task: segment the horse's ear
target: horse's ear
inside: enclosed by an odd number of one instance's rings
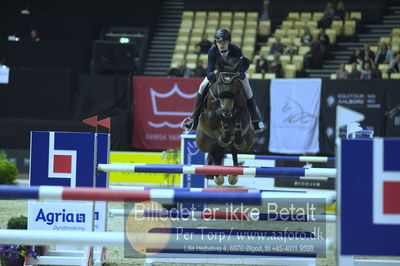
[[[236,72],[239,70],[242,63],[242,59],[238,60],[234,65],[233,68],[235,71]]]

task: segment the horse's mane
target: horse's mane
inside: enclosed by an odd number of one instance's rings
[[[217,60],[217,68],[219,72],[230,72],[234,73],[238,72],[239,68],[240,68],[241,60],[237,58],[228,57],[227,59],[222,59],[224,58],[220,57]]]

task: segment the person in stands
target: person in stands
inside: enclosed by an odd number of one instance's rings
[[[195,44],[195,48],[199,49],[198,53],[201,54],[207,54],[209,49],[211,48],[212,44],[208,39],[208,34],[204,34],[202,37],[202,39],[199,43]]]
[[[247,104],[250,114],[253,126],[256,133],[262,132],[264,128],[264,125],[261,119],[261,116],[257,107],[255,98],[247,76],[246,77],[245,71],[249,68],[250,60],[243,56],[241,48],[236,45],[231,43],[231,33],[226,29],[219,29],[215,32],[214,41],[215,45],[211,47],[208,53],[208,60],[207,75],[200,85],[196,100],[195,109],[194,113],[183,121],[181,127],[186,130],[196,129],[198,124],[199,118],[202,111],[203,101],[203,95],[205,95],[207,91],[209,83],[215,80],[217,59],[220,58],[229,58],[227,57],[243,60],[237,75],[244,88],[247,100]]]

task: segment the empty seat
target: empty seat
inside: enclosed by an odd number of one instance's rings
[[[290,64],[291,58],[289,55],[282,55],[281,54],[280,59],[283,69],[285,69],[285,66],[289,64]]]
[[[392,33],[391,31],[391,36],[394,37],[400,37],[400,28],[393,28]]]
[[[208,19],[212,19],[219,20],[219,16],[220,16],[219,12],[211,11],[212,12],[208,12]]]
[[[298,71],[303,69],[304,56],[300,55],[294,55],[292,59],[292,65],[293,63],[296,67],[297,72]]]
[[[284,68],[284,77],[287,78],[295,78],[296,76],[296,66],[293,64],[287,64]]]
[[[294,23],[293,22],[293,21],[292,21],[287,20],[283,21],[281,28],[287,30],[293,28]]]
[[[310,47],[308,46],[301,46],[299,49],[299,50],[298,54],[302,56],[303,56],[308,52],[310,51]]]
[[[336,34],[339,35],[341,35],[343,30],[343,21],[339,20],[333,20],[331,26],[331,28],[336,30]]]
[[[305,21],[311,20],[312,18],[312,13],[310,12],[301,12],[300,16],[300,20]]]
[[[271,47],[269,46],[262,46],[260,49],[260,50],[264,55],[268,55],[271,49]]]
[[[279,37],[282,38],[286,36],[286,29],[277,29],[274,34],[275,37]]]
[[[313,15],[312,19],[315,21],[316,21],[320,20],[323,16],[323,12],[314,12]]]
[[[193,19],[194,17],[194,12],[192,11],[184,11],[182,15],[182,19]]]
[[[261,73],[252,73],[250,77],[252,79],[263,79],[263,74]]]
[[[294,25],[294,28],[298,30],[303,29],[305,28],[306,22],[304,21],[296,21]]]
[[[330,44],[332,44],[336,43],[336,38],[337,34],[335,29],[328,29],[327,28],[326,33],[328,36],[330,40]]]
[[[337,74],[336,73],[332,73],[330,76],[330,79],[333,80],[337,79]]]
[[[224,19],[230,19],[231,21],[232,17],[232,12],[224,11],[222,11],[220,16],[221,20]]]
[[[379,64],[378,68],[382,73],[386,73],[387,69],[388,71],[389,65],[387,64],[381,63],[383,64]]]
[[[297,29],[289,29],[287,32],[287,37],[294,38],[298,37],[299,35],[299,30]]]
[[[344,30],[344,35],[349,36],[351,36],[355,34],[356,28],[356,22],[353,20],[347,20],[344,25],[343,32]]]
[[[195,20],[201,19],[204,20],[207,18],[207,12],[203,11],[196,11],[195,14]]]
[[[260,21],[259,24],[258,30],[258,34],[262,36],[266,36],[270,34],[271,28],[271,22],[269,21]]]
[[[264,75],[264,79],[275,79],[276,78],[276,74],[274,73],[265,73]]]
[[[390,75],[390,79],[400,79],[400,73],[393,73]]]
[[[362,14],[361,12],[353,11],[355,12],[351,12],[349,16],[350,19],[356,19],[361,20],[362,18]]]
[[[389,42],[390,44],[391,38],[392,37],[380,37],[379,42],[379,44],[384,43],[388,44]]]
[[[195,63],[195,64],[197,63],[198,55],[196,54],[188,54],[187,53],[186,58],[187,63]]]
[[[258,17],[258,13],[256,12],[247,12],[246,20],[250,21],[251,20],[255,21]]]
[[[345,70],[350,73],[351,73],[352,69],[352,64],[345,64]]]
[[[299,20],[300,18],[300,13],[298,12],[289,12],[287,19],[290,20]]]

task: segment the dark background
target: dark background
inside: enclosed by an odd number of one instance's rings
[[[130,101],[132,90],[132,73],[110,73],[106,74],[92,73],[90,67],[94,41],[98,40],[104,28],[117,26],[126,27],[143,27],[149,30],[149,37],[153,34],[162,0],[133,1],[129,0],[55,0],[15,1],[7,0],[2,2],[0,13],[0,61],[10,67],[10,84],[0,84],[0,149],[29,149],[29,131],[34,130],[93,131],[92,127],[82,124],[82,119],[98,114],[100,119],[111,116],[112,150],[131,150],[130,144],[133,107]],[[332,136],[326,137],[326,128],[334,126],[335,106],[327,106],[326,97],[345,92],[363,93],[367,91],[378,94],[383,103],[380,110],[357,107],[358,111],[368,112],[365,126],[374,126],[376,136],[400,136],[399,118],[396,107],[400,102],[400,81],[337,81],[327,80],[323,82],[321,103],[320,134],[321,154],[333,155],[333,143]],[[260,12],[262,8],[262,0],[185,0],[185,10],[226,11],[253,11]],[[279,24],[287,15],[288,11],[323,11],[327,0],[270,0],[272,20],[273,24]],[[345,1],[346,10],[363,11],[363,23],[379,23],[387,4],[395,1],[367,0]],[[262,111],[267,127],[269,123],[269,80],[253,80],[252,84],[257,99],[257,103]],[[256,153],[267,153],[268,137],[268,130],[256,139]],[[29,31],[34,28],[38,30],[41,39],[39,43],[28,41]],[[21,42],[8,42],[7,36],[16,33],[21,38]],[[28,5],[32,15],[27,16],[21,15],[20,11]]]

